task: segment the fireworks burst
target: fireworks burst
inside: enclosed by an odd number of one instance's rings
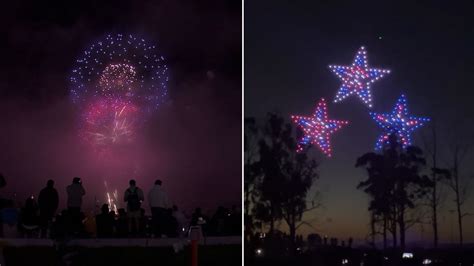
[[[151,111],[155,110],[166,100],[167,94],[168,70],[163,57],[157,54],[156,46],[148,43],[145,39],[139,38],[133,35],[125,35],[119,34],[113,35],[109,34],[103,39],[99,40],[93,44],[76,60],[77,64],[73,69],[70,78],[70,89],[73,102],[79,105],[87,104],[90,98],[109,96],[122,100],[127,99],[128,101],[140,106],[147,111]]]
[[[164,58],[156,53],[156,46],[150,44],[145,40],[132,35],[111,34],[91,45],[78,59],[70,77],[70,89],[72,100],[81,110],[80,136],[102,150],[108,149],[111,145],[129,143],[133,138],[145,115],[155,110],[167,99],[167,67],[164,63]]]
[[[99,85],[104,95],[109,98],[123,98],[123,96],[128,97],[133,97],[134,86],[136,82],[136,72],[134,67],[130,65],[124,64],[109,64],[104,70],[102,74],[99,79]]]
[[[131,142],[134,136],[135,130],[139,125],[139,109],[135,106],[129,103],[121,101],[114,101],[102,99],[91,103],[85,110],[84,115],[84,122],[80,134],[87,140],[100,146],[105,146],[113,144],[125,144]]]
[[[108,204],[109,208],[109,211],[114,211],[116,215],[117,213],[118,215],[118,209],[117,205],[118,201],[118,193],[116,189],[115,189],[113,193],[109,192],[107,183],[105,180],[104,183],[106,190],[106,200]]]

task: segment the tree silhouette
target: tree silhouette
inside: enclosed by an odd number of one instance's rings
[[[244,233],[246,241],[250,236],[255,226],[255,222],[252,218],[251,203],[258,197],[258,193],[256,186],[258,179],[261,174],[260,162],[258,160],[258,146],[259,130],[254,118],[245,118],[244,121]]]
[[[291,242],[294,246],[296,239],[296,230],[303,224],[302,219],[303,213],[319,207],[319,204],[312,204],[308,209],[307,202],[307,193],[312,186],[315,179],[318,178],[316,161],[307,157],[306,153],[296,153],[296,143],[292,126],[277,114],[269,113],[262,131],[263,135],[259,143],[259,161],[262,173],[262,181],[258,184],[259,198],[255,205],[255,214],[258,219],[268,222],[270,226],[270,235],[275,229],[275,221],[284,220],[287,224],[289,228],[289,234]],[[295,134],[302,134],[299,131]]]
[[[459,238],[459,243],[461,247],[463,244],[463,219],[467,216],[472,214],[464,211],[464,205],[467,200],[469,196],[469,183],[464,181],[462,176],[460,172],[460,166],[463,162],[463,160],[467,154],[469,150],[470,146],[466,145],[457,144],[453,146],[452,159],[452,167],[449,176],[450,178],[446,178],[448,187],[453,191],[455,196],[454,200],[456,207],[457,218],[458,222]]]
[[[257,186],[259,193],[259,199],[256,203],[255,208],[255,215],[257,219],[269,224],[270,227],[269,232],[270,236],[275,231],[275,222],[282,218],[282,213],[281,206],[283,198],[282,191],[284,187],[284,177],[281,168],[281,159],[288,153],[285,149],[287,138],[292,132],[282,128],[283,123],[283,119],[274,115],[270,115],[263,130],[263,137],[259,142],[259,162],[262,170],[263,176],[262,180]]]
[[[459,245],[462,246],[464,241],[463,236],[463,222],[464,218],[473,214],[466,211],[464,206],[470,194],[470,184],[463,171],[463,166],[467,157],[469,154],[473,145],[472,140],[473,129],[467,120],[465,121],[453,121],[454,125],[452,127],[448,137],[448,146],[449,144],[451,158],[447,164],[450,169],[449,174],[449,178],[445,180],[447,185],[454,194],[454,202],[456,206],[456,211],[458,223]]]
[[[438,233],[438,211],[439,207],[442,202],[441,192],[441,188],[439,185],[442,181],[446,181],[450,176],[449,170],[440,168],[439,165],[439,156],[438,133],[438,129],[436,125],[434,118],[431,124],[431,137],[423,136],[424,144],[424,148],[426,152],[430,159],[430,167],[431,165],[430,178],[432,185],[431,190],[428,196],[428,205],[430,209],[431,213],[431,223],[433,230],[433,243],[434,249],[438,247],[439,238]]]
[[[286,177],[284,186],[287,188],[283,192],[282,211],[284,220],[285,220],[289,227],[291,240],[295,240],[296,229],[304,223],[300,223],[303,213],[316,208],[320,205],[314,205],[309,208],[306,203],[306,198],[308,190],[312,187],[313,181],[317,176],[316,170],[317,166],[316,162],[307,158],[306,154],[298,154],[292,153],[291,156],[284,166],[284,169]]]
[[[368,179],[359,183],[357,188],[362,189],[371,197],[368,210],[371,212],[371,227],[372,245],[375,245],[375,240],[376,230],[375,228],[377,221],[382,221],[382,231],[384,248],[387,248],[387,231],[391,230],[394,243],[396,247],[397,239],[396,225],[394,229],[395,214],[393,186],[394,188],[393,180],[390,176],[390,171],[393,171],[394,166],[390,165],[390,161],[383,155],[371,152],[365,154],[356,160],[356,167],[366,166],[368,174]]]
[[[399,232],[401,249],[405,247],[405,233],[408,228],[414,221],[408,219],[407,214],[408,210],[415,208],[415,201],[420,198],[426,195],[427,189],[433,185],[427,177],[420,174],[422,168],[426,163],[421,149],[414,146],[410,146],[405,149],[397,142],[395,137],[391,135],[389,144],[384,147],[381,153],[368,152],[357,159],[356,167],[365,167],[368,175],[368,179],[359,183],[358,188],[363,190],[371,196],[371,200],[369,208],[373,216],[378,216],[382,217],[383,224],[384,246],[386,248],[386,234],[387,230],[391,230],[395,247],[396,245],[397,228]]]

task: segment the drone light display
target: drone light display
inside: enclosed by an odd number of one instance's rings
[[[324,154],[330,157],[332,152],[330,141],[330,135],[348,123],[347,121],[333,120],[328,119],[327,112],[327,108],[325,100],[322,98],[318,103],[315,111],[313,116],[309,117],[299,116],[292,116],[293,121],[303,130],[303,137],[299,140],[297,150],[299,152],[303,151],[304,147],[310,144],[316,144]]]
[[[370,88],[371,84],[383,77],[386,74],[390,73],[390,70],[377,69],[373,68],[369,68],[368,63],[366,49],[362,46],[358,51],[351,66],[342,66],[330,65],[329,68],[338,76],[342,83],[336,96],[334,102],[339,102],[352,94],[356,94],[368,107],[372,107],[372,97]]]
[[[427,118],[423,118],[411,116],[408,115],[407,101],[405,95],[401,95],[394,107],[393,111],[389,114],[370,113],[371,116],[384,131],[382,135],[378,139],[376,146],[376,150],[380,150],[383,146],[389,143],[389,138],[391,134],[397,137],[397,141],[405,148],[411,144],[411,133],[416,129],[424,125],[424,123],[430,120]]]

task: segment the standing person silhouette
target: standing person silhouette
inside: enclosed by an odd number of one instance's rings
[[[142,190],[136,186],[136,181],[132,179],[129,182],[130,187],[125,191],[124,196],[124,200],[127,204],[127,210],[128,224],[129,234],[132,234],[134,232],[138,233],[139,227],[139,223],[141,216],[141,204],[144,200],[144,196]]]
[[[54,181],[50,179],[47,183],[46,187],[41,190],[39,194],[38,201],[39,208],[40,212],[40,223],[41,237],[43,238],[47,237],[47,233],[50,227],[54,216],[58,207],[59,201],[58,191],[54,187]]]
[[[162,180],[155,180],[155,184],[148,194],[148,201],[151,209],[152,215],[152,223],[153,233],[155,237],[159,237],[165,232],[165,228],[166,216],[167,210],[170,206],[168,197],[166,193],[162,188]]]
[[[77,233],[80,229],[81,225],[81,212],[82,198],[85,194],[85,189],[83,188],[81,179],[78,177],[74,177],[71,185],[67,186],[67,203],[68,213],[71,220],[71,225],[73,233]]]

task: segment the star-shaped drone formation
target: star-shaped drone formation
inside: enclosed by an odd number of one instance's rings
[[[396,104],[391,114],[380,114],[371,112],[370,114],[380,127],[384,128],[384,132],[379,138],[376,145],[376,149],[379,150],[385,145],[389,143],[389,137],[392,135],[396,136],[398,142],[405,148],[411,144],[411,140],[410,133],[421,126],[430,119],[426,118],[423,118],[411,116],[408,115],[408,111],[406,97],[403,95],[401,95]]]
[[[362,46],[358,51],[351,66],[338,66],[330,65],[329,68],[342,80],[342,84],[335,98],[334,102],[339,102],[353,94],[357,94],[360,99],[369,107],[372,107],[372,98],[370,89],[370,85],[377,80],[381,78],[386,74],[390,73],[390,70],[377,69],[368,67],[367,57],[365,48]]]
[[[344,125],[348,124],[348,121],[333,120],[329,120],[327,116],[327,109],[325,100],[322,98],[319,102],[316,109],[315,113],[312,117],[292,116],[293,121],[303,130],[304,135],[298,143],[297,151],[301,152],[306,145],[311,144],[317,144],[323,153],[329,157],[331,156],[330,135],[339,129]]]

